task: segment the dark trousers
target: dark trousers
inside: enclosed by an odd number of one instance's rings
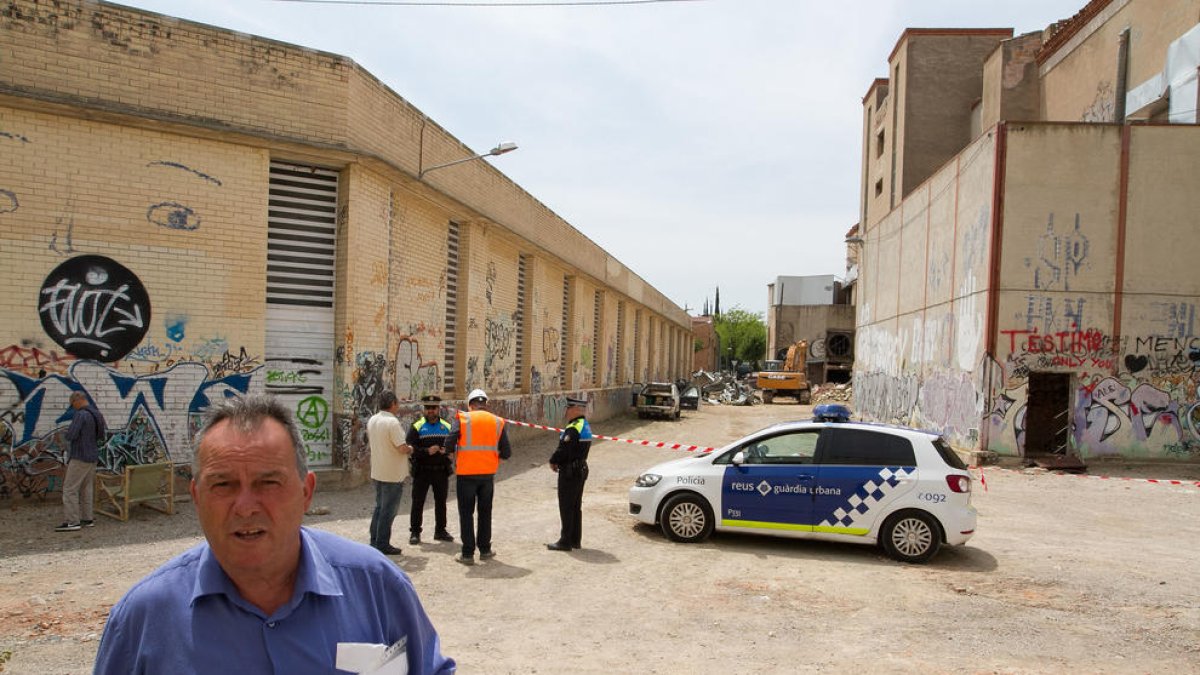
[[[576,466],[564,466],[559,468],[557,485],[561,530],[559,544],[571,546],[578,549],[581,545],[582,525],[582,498],[585,484],[588,474],[588,469],[586,465]]]
[[[431,487],[434,498],[435,524],[435,533],[447,532],[447,515],[448,475],[445,469],[422,469],[418,468],[413,471],[412,504],[410,515],[410,533],[414,536],[418,536],[422,533],[423,517],[423,510],[427,493]]]
[[[460,525],[460,531],[463,556],[473,556],[477,547],[481,553],[491,552],[491,536],[492,504],[494,492],[494,475],[483,475],[457,476],[456,488]],[[477,534],[473,517],[478,507],[478,531]]]
[[[370,545],[375,548],[384,548],[391,545],[391,537],[393,521],[401,501],[404,486],[404,482],[392,482],[374,481],[376,490],[376,501],[370,525]]]

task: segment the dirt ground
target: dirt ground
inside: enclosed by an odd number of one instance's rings
[[[716,535],[701,545],[675,544],[627,515],[627,490],[640,471],[680,453],[613,442],[595,443],[584,504],[584,549],[567,554],[547,551],[543,543],[555,540],[558,527],[553,475],[545,464],[555,437],[547,431],[544,438],[520,444],[501,473],[495,500],[495,559],[466,569],[451,560],[458,544],[406,544],[407,493],[394,541],[406,550],[399,563],[412,578],[449,654],[465,673],[655,673],[804,672],[1200,672],[1200,487],[1053,475],[1037,470],[986,470],[988,492],[976,485],[979,531],[966,547],[945,549],[927,566],[896,564],[871,547],[744,535]],[[89,673],[108,610],[134,581],[201,539],[191,504],[184,502],[173,517],[141,508],[127,524],[102,518],[95,528],[65,535],[51,530],[61,519],[59,504],[21,507],[0,516],[0,659],[5,673]],[[775,421],[803,417],[809,408],[784,405],[744,407],[704,406],[676,421],[611,420],[594,427],[596,434],[717,446]],[[314,504],[330,513],[309,518],[309,524],[365,542],[373,495],[367,488],[317,494]],[[1115,476],[1200,479],[1196,466],[1136,467],[1114,464],[1093,469]]]

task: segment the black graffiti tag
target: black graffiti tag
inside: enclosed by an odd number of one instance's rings
[[[86,255],[69,259],[58,266],[46,278],[39,292],[39,314],[44,331],[68,352],[80,358],[111,362],[124,358],[143,338],[149,328],[151,315],[148,295],[141,281],[131,271],[115,261],[102,256]]]

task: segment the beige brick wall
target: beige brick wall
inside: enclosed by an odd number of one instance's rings
[[[420,169],[467,156],[480,150],[468,148],[349,58],[101,2],[65,2],[52,6],[30,0],[13,0],[12,19],[0,24],[0,44],[11,44],[9,67],[0,71],[0,91],[20,98],[88,106],[113,113],[170,120],[217,132],[241,132],[272,143],[302,143],[318,150],[343,150],[383,162],[408,175],[398,181],[409,185]],[[638,280],[598,246],[486,162],[479,161],[429,173],[423,181],[485,219],[495,222],[542,250],[555,251],[573,267],[634,297],[686,327],[686,313],[652,288],[641,288]]]
[[[262,310],[265,295],[265,267],[261,264],[266,242],[266,154],[254,149],[0,107],[0,129],[15,138],[0,137],[0,188],[12,198],[0,201],[0,255],[10,293],[4,302],[5,328],[14,343],[46,344],[38,314],[39,288],[54,267],[76,255],[100,255],[113,258],[135,273],[149,292],[153,311],[143,346],[173,344],[180,355],[202,349],[204,341],[221,336],[235,351],[242,347],[261,355],[263,339]],[[153,361],[134,358],[122,361],[123,370],[144,373]],[[167,333],[167,323],[181,325],[182,339],[176,341]]]
[[[135,462],[161,450],[181,462],[190,458],[190,432],[210,398],[263,388],[269,163],[273,159],[339,171],[334,323],[334,390],[330,399],[336,463],[358,477],[367,468],[362,422],[386,387],[408,402],[447,388],[458,397],[477,385],[503,398],[509,412],[537,421],[560,421],[562,394],[640,379],[634,368],[666,374],[665,325],[687,326],[685,312],[486,162],[471,162],[415,179],[421,168],[463,157],[472,151],[353,62],[338,56],[103,3],[13,0],[0,23],[0,273],[10,290],[0,331],[0,412],[27,422],[0,430],[0,443],[13,448],[48,439],[40,448],[61,454],[59,419],[71,388],[92,386]],[[127,356],[111,363],[76,358],[44,330],[38,317],[40,288],[54,266],[84,254],[104,256],[128,268],[145,287],[152,319]],[[447,362],[447,236],[451,221],[461,229],[456,362]],[[529,262],[523,363],[517,360],[518,267],[522,254]],[[0,497],[41,495],[57,488],[51,478],[20,485],[0,480]],[[617,303],[626,303],[624,378],[616,372]],[[29,414],[36,401],[16,385],[24,376],[45,392],[42,417]],[[618,412],[622,392],[596,391],[597,410]],[[573,278],[573,302],[564,335],[563,279]],[[602,325],[594,325],[593,296],[604,295]],[[0,479],[21,475],[21,466],[4,464]],[[641,317],[640,346],[633,340],[635,315]]]
[[[562,319],[564,310],[562,288],[565,269],[538,257],[533,278],[533,320],[530,334],[531,392],[554,391],[564,387],[562,354],[563,350]]]
[[[0,107],[0,273],[11,292],[2,300],[4,372],[44,380],[22,395],[7,378],[0,383],[0,408],[23,413],[11,425],[13,444],[53,434],[72,386],[85,389],[108,416],[113,427],[156,425],[166,443],[142,444],[129,451],[145,457],[167,453],[177,461],[190,461],[189,426],[195,398],[227,375],[249,373],[262,363],[264,333],[263,308],[265,289],[266,154],[254,149]],[[52,275],[60,265],[82,264],[83,256],[97,256],[125,267],[146,290],[145,304],[94,274]],[[74,351],[89,343],[103,350],[87,363],[77,360],[42,327],[41,316],[55,315]],[[67,283],[57,294],[44,286],[62,279]],[[238,386],[260,388],[258,379]],[[127,353],[112,351],[124,343]]]
[[[252,36],[97,2],[42,2],[23,0],[11,3],[0,31],[18,59],[7,60],[3,82],[9,87],[47,98],[76,98],[108,102],[110,106],[138,110],[219,127],[227,125],[271,133],[295,134],[324,142],[337,142],[343,137],[346,121],[342,102],[346,97],[350,63],[344,58]]]

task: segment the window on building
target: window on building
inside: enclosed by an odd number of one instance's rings
[[[876,197],[881,196],[883,188],[883,182],[882,178],[877,180],[874,187],[874,193]]]
[[[884,153],[885,143],[885,131],[881,129],[877,134],[876,139],[876,151],[875,156],[880,157]]]

